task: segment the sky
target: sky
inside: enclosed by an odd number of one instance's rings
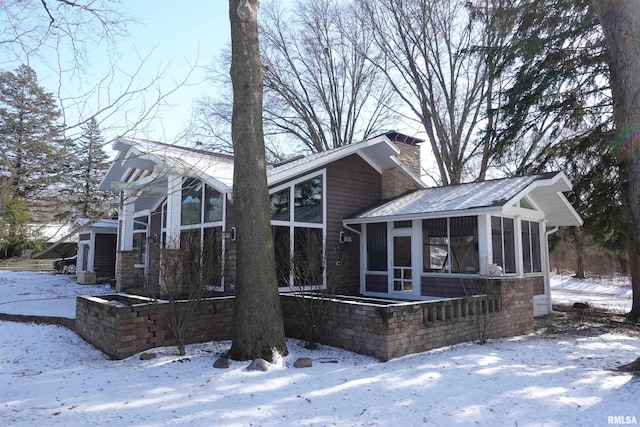
[[[640,343],[636,334],[605,328],[554,335],[537,334],[493,340],[484,345],[465,343],[383,362],[326,345],[310,352],[297,340],[287,339],[288,356],[278,356],[267,372],[247,371],[248,362],[230,361],[229,369],[213,369],[213,362],[230,347],[230,340],[187,345],[187,356],[178,356],[175,347],[153,348],[154,359],[142,360],[138,354],[123,360],[112,360],[70,330],[54,325],[0,321],[0,421],[8,426],[135,426],[139,427],[200,426],[236,427],[253,426],[436,426],[504,426],[539,427],[630,425],[640,424],[640,379],[630,373],[618,372],[615,368],[638,358]],[[32,300],[22,308],[46,307],[52,316],[65,305],[54,303],[81,294],[104,294],[101,286],[77,285],[72,276],[43,273],[0,271],[0,312],[6,313],[15,300]],[[556,285],[612,301],[611,296],[625,294],[631,289],[629,281],[579,281],[566,277],[556,277]],[[313,367],[298,370],[292,366],[298,357],[310,357]],[[579,302],[583,296],[576,293],[572,299]]]
[[[149,126],[141,128],[128,136],[143,137],[171,143],[188,122],[193,102],[199,97],[216,90],[206,79],[205,67],[211,65],[230,42],[230,31],[228,13],[228,2],[224,0],[191,0],[182,2],[173,0],[125,0],[120,7],[123,14],[138,21],[127,25],[127,35],[117,41],[117,52],[110,51],[105,43],[92,46],[89,50],[89,59],[85,70],[79,73],[68,65],[73,58],[70,50],[65,48],[49,49],[43,53],[44,59],[30,58],[30,65],[35,69],[41,84],[51,92],[57,93],[59,88],[63,98],[70,98],[86,92],[100,82],[110,72],[112,59],[117,57],[115,78],[108,85],[104,82],[100,97],[92,97],[87,104],[67,102],[65,112],[69,116],[66,123],[75,123],[79,115],[86,116],[105,105],[129,83],[129,76],[141,65],[141,58],[146,58],[143,65],[134,82],[135,87],[144,87],[158,75],[162,76],[157,86],[141,95],[128,104],[119,106],[117,113],[105,119],[100,125],[107,140],[111,140],[124,131],[127,125],[138,120],[141,111],[146,110],[159,93],[167,93],[179,82],[187,79],[184,85],[166,99],[164,107],[148,122]],[[57,72],[57,53],[67,71],[60,84]],[[10,68],[5,62],[1,68]]]

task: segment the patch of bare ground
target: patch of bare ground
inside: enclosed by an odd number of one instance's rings
[[[556,313],[545,316],[535,318],[534,323],[535,333],[542,336],[550,336],[568,334],[587,336],[596,336],[605,333],[617,333],[640,338],[640,324],[633,323],[626,320],[624,312],[616,312],[594,307],[582,308],[575,308],[571,306],[554,305],[553,309]]]
[[[555,313],[545,316],[535,318],[534,323],[535,333],[540,336],[549,337],[567,335],[590,336],[596,336],[606,333],[615,333],[640,338],[640,322],[635,323],[627,320],[624,312],[616,312],[594,307],[576,308],[572,306],[554,305],[553,309]],[[614,371],[631,373],[636,376],[640,377],[640,357],[634,361],[617,367]]]

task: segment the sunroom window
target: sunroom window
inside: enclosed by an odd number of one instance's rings
[[[512,218],[506,218],[491,216],[492,243],[493,263],[501,267],[503,272],[509,274],[516,273],[516,267],[514,221]]]
[[[289,200],[290,190],[291,189],[287,188],[282,190],[275,193],[271,194],[270,198],[271,202],[270,206],[271,220],[290,221],[289,212]]]
[[[366,225],[367,235],[367,271],[387,271],[387,223],[372,223]]]
[[[539,223],[528,221],[522,221],[522,234],[523,256],[523,267],[524,273],[536,273],[542,271],[540,248],[540,230]]]
[[[479,262],[477,217],[472,216],[468,217],[461,217],[430,219],[423,220],[423,268],[424,272],[443,273],[452,273],[473,274],[478,272]]]

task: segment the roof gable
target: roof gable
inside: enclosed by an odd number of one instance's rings
[[[127,173],[132,169],[141,169],[153,171],[140,179],[134,177],[133,181],[146,186],[152,181],[162,179],[169,174],[175,174],[198,177],[221,191],[231,193],[234,167],[232,157],[189,148],[136,139],[120,138],[114,144],[114,149],[120,151],[101,183],[100,189],[104,191],[112,190],[113,184],[127,181]],[[399,151],[393,144],[389,136],[400,135],[396,133],[388,133],[360,142],[313,154],[268,166],[267,173],[269,187],[298,177],[354,154],[359,156],[379,172],[389,168],[398,168],[421,187],[426,187],[423,181],[406,168],[396,157]],[[418,144],[420,140],[412,139],[411,143]]]

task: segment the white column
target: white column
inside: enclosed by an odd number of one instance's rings
[[[486,214],[484,215],[478,215],[478,231],[479,271],[480,274],[488,274],[488,265],[493,262],[492,243],[491,216]]]
[[[422,252],[423,248],[422,239],[422,220],[417,219],[412,221],[412,243],[411,254],[412,258],[411,262],[412,268],[412,284],[413,294],[417,296],[421,296],[421,275],[423,268],[423,256]]]
[[[87,271],[93,272],[95,271],[94,266],[95,262],[96,244],[96,235],[95,231],[90,233],[90,237],[89,250],[87,256],[88,256],[87,265]]]
[[[170,249],[178,249],[180,241],[181,206],[182,204],[182,176],[170,175],[168,176],[167,191],[167,212],[166,235],[166,247]]]
[[[135,207],[135,198],[132,191],[126,189],[121,191],[121,206],[119,215],[120,229],[119,249],[122,251],[128,251],[133,250],[133,230]]]
[[[521,218],[518,216],[514,216],[514,226],[515,248],[515,255],[516,269],[516,273],[518,277],[523,277],[524,275],[523,253],[522,230]]]

